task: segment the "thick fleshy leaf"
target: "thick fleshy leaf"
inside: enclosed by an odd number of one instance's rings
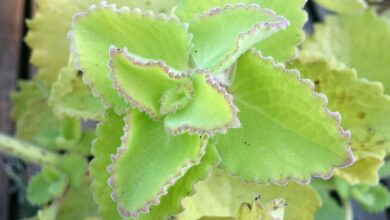
[[[111,163],[110,156],[111,154],[115,154],[117,147],[120,146],[120,138],[123,132],[122,128],[125,124],[122,118],[114,113],[113,109],[108,109],[104,119],[98,126],[96,142],[94,142],[93,151],[94,158],[91,163],[90,170],[93,180],[92,189],[95,200],[99,206],[99,211],[104,219],[111,219],[113,220],[122,219],[119,215],[115,204],[110,195],[112,190],[107,184],[107,180],[109,177],[109,173],[105,172],[101,172]],[[194,183],[200,180],[205,179],[211,169],[218,164],[220,160],[217,151],[210,141],[205,155],[201,160],[200,164],[189,169],[187,173],[168,189],[168,194],[161,197],[160,205],[152,207],[150,213],[140,215],[138,219],[147,220],[153,220],[174,215],[182,211],[181,200],[186,197],[192,195],[194,191],[193,187]]]
[[[38,0],[34,18],[28,21],[29,32],[25,40],[32,49],[32,55],[31,62],[40,69],[39,76],[41,78],[48,84],[52,83],[56,80],[60,70],[62,68],[67,65],[69,54],[69,43],[66,39],[66,35],[70,28],[73,15],[78,12],[86,10],[89,5],[100,2],[100,0],[85,0],[81,1],[65,0]],[[157,12],[166,12],[172,9],[177,2],[176,0],[167,1],[153,0],[139,0],[135,1],[123,0],[110,0],[107,2],[112,2],[121,6],[127,5],[133,8],[140,8],[150,10]]]
[[[125,7],[119,9],[112,5],[102,2],[101,4],[91,6],[89,12],[78,14],[75,18],[69,36],[71,40],[71,49],[75,58],[75,62],[78,68],[84,72],[83,79],[89,85],[96,94],[101,96],[105,104],[114,105],[118,111],[123,112],[126,105],[124,101],[113,88],[108,75],[109,69],[107,64],[109,60],[109,48],[112,44],[118,48],[127,47],[131,53],[148,59],[162,60],[175,69],[182,70],[186,67],[188,60],[191,46],[190,41],[191,37],[187,32],[187,27],[183,24],[175,17],[170,17],[163,14],[155,15],[151,11],[142,13],[139,9],[131,10]]]
[[[204,69],[210,69],[216,74],[221,72],[229,67],[236,61],[238,57],[247,51],[251,47],[262,40],[287,27],[289,22],[282,17],[276,16],[271,10],[261,8],[257,5],[253,4],[248,5],[242,4],[236,4],[234,5],[228,5],[218,8],[213,8],[201,14],[196,16],[189,21],[189,30],[193,35],[194,48],[192,52],[192,56],[197,67]]]
[[[53,199],[60,196],[65,190],[67,186],[68,182],[68,178],[57,170],[52,167],[43,167],[41,172],[35,175],[30,179],[27,190],[27,197],[28,201],[32,204],[39,205],[43,205],[49,202]]]
[[[367,211],[372,212],[378,212],[383,210],[388,207],[389,207],[390,203],[390,193],[387,188],[381,185],[374,186],[360,185],[355,185],[351,187],[350,192],[351,196],[358,202],[361,207]]]
[[[214,144],[210,141],[208,144],[205,155],[202,158],[200,164],[189,169],[187,173],[175,183],[172,187],[168,189],[168,194],[162,197],[159,206],[153,207],[150,213],[139,216],[141,220],[170,219],[168,218],[172,216],[178,214],[184,210],[181,203],[183,199],[196,193],[194,188],[194,184],[199,181],[206,179],[210,172],[212,168],[218,165],[220,158]]]
[[[257,51],[251,50],[239,59],[236,72],[230,90],[235,98],[235,102],[240,110],[238,115],[242,124],[242,129],[230,129],[227,134],[218,136],[219,141],[217,146],[222,159],[221,167],[240,176],[247,181],[254,181],[260,183],[274,182],[283,183],[290,179],[301,182],[307,182],[311,176],[317,176],[323,178],[329,178],[334,168],[349,165],[352,161],[352,156],[348,144],[350,134],[340,127],[340,114],[329,111],[326,106],[326,97],[313,91],[313,85],[311,81],[300,78],[298,70],[288,70],[281,64],[277,64],[269,57],[262,57]]]
[[[304,35],[301,29],[307,18],[306,12],[303,9],[306,0],[291,0],[287,1],[283,0],[197,0],[196,2],[191,0],[182,0],[174,12],[184,21],[188,21],[211,8],[222,7],[228,4],[244,3],[249,4],[253,3],[259,5],[263,8],[268,8],[274,11],[279,15],[284,16],[290,23],[290,25],[285,31],[281,31],[262,41],[256,45],[256,48],[262,51],[266,55],[274,57],[278,61],[285,61],[294,58],[297,53],[297,45],[302,42]]]
[[[343,116],[342,126],[350,130],[353,134],[351,141],[351,146],[353,151],[357,158],[364,160],[355,164],[348,168],[340,170],[341,177],[344,176],[352,185],[358,182],[368,184],[376,184],[379,179],[377,173],[385,152],[389,152],[390,148],[390,136],[389,132],[390,126],[390,98],[383,94],[383,87],[378,83],[373,83],[363,79],[359,79],[355,71],[347,68],[341,68],[336,66],[330,61],[326,61],[322,59],[305,57],[292,63],[288,67],[299,69],[303,77],[307,77],[316,83],[316,91],[326,94],[329,99],[329,107],[340,112]],[[360,170],[361,167],[365,167],[365,171]]]
[[[87,9],[90,4],[98,2],[100,0],[73,1],[71,0],[39,0],[37,4],[37,9],[34,18],[27,22],[29,29],[26,39],[26,41],[32,49],[32,53],[31,62],[39,68],[39,76],[47,85],[53,83],[57,78],[58,73],[62,67],[66,66],[69,55],[69,44],[66,39],[66,35],[69,30],[72,16],[77,12]]]
[[[97,204],[99,212],[104,219],[116,220],[121,219],[117,211],[116,205],[110,197],[112,190],[107,183],[107,181],[111,175],[106,171],[107,167],[111,162],[110,156],[116,153],[116,149],[121,145],[121,137],[123,134],[123,128],[125,125],[123,118],[115,113],[113,109],[107,109],[103,120],[98,124],[96,132],[96,138],[93,143],[92,152],[94,158],[90,164],[90,170],[92,183],[91,185],[92,193]]]
[[[121,96],[129,103],[140,111],[143,111],[153,118],[158,120],[160,117],[160,100],[166,91],[181,84],[190,84],[187,74],[174,70],[161,61],[143,59],[128,53],[127,49],[120,49],[112,47],[110,50],[110,73],[114,86]]]
[[[76,71],[72,65],[68,65],[60,70],[59,75],[57,81],[53,83],[52,89],[49,100],[49,104],[53,109],[54,113],[55,113],[60,117],[76,117],[84,119],[89,119],[100,120],[103,116],[104,109],[99,99],[93,96],[89,88],[82,81],[81,76],[81,72]]]
[[[192,75],[193,91],[193,97],[187,106],[173,113],[168,114],[165,118],[165,128],[169,133],[174,135],[186,132],[202,134],[206,133],[210,136],[217,132],[226,132],[226,128],[235,128],[240,126],[240,123],[237,117],[238,110],[232,101],[233,97],[226,92],[225,88],[215,81],[209,72],[195,71]]]
[[[290,183],[285,186],[268,185],[268,186],[252,184],[243,184],[241,180],[237,177],[232,177],[220,170],[215,169],[211,176],[207,180],[196,185],[195,188],[197,192],[194,196],[186,198],[184,202],[185,211],[177,217],[179,220],[194,219],[198,219],[202,216],[222,216],[220,217],[236,216],[239,207],[243,202],[250,201],[259,195],[262,201],[270,201],[276,198],[282,198],[287,202],[288,206],[285,213],[285,220],[306,220],[313,219],[314,214],[320,205],[320,199],[314,190],[309,185],[305,186],[294,183]]]
[[[336,12],[341,13],[349,14],[356,13],[360,13],[364,11],[368,6],[365,0],[341,0],[343,1],[337,0],[317,0],[315,1],[323,7]]]
[[[167,190],[179,180],[192,167],[199,164],[202,157],[205,153],[205,148],[207,141],[205,137],[195,136],[184,134],[177,136],[171,136],[166,133],[162,122],[156,122],[143,113],[133,110],[126,119],[125,135],[122,138],[122,146],[117,150],[117,154],[112,157],[112,164],[108,169],[111,174],[109,182],[113,189],[112,198],[116,201],[119,213],[125,217],[137,217],[140,212],[149,213],[151,205],[158,205],[160,202],[160,197],[167,194]]]
[[[385,18],[377,16],[374,11],[368,11],[357,15],[350,15],[328,16],[326,20],[325,24],[318,24],[315,28],[315,35],[303,44],[304,53],[327,58],[335,58],[340,62],[351,68],[355,68],[360,77],[366,78],[370,80],[382,82],[386,93],[390,91],[390,27],[388,22]],[[361,30],[364,26],[364,31]]]

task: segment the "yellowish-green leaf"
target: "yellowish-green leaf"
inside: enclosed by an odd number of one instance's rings
[[[326,58],[333,58],[351,68],[356,69],[359,76],[370,80],[382,82],[386,93],[390,91],[390,28],[389,21],[382,17],[377,16],[374,11],[369,10],[361,14],[351,15],[328,16],[324,24],[319,24],[315,26],[315,35],[311,37],[308,41],[303,44],[304,53]]]
[[[68,116],[71,117],[78,117],[84,119],[89,119],[100,120],[103,116],[104,109],[99,99],[93,96],[89,88],[82,81],[82,72],[76,71],[72,65],[68,65],[60,70],[59,75],[57,81],[53,83],[52,89],[49,100],[49,104],[53,109],[54,113],[55,113],[60,117]]]
[[[128,53],[127,49],[110,48],[110,75],[116,89],[123,98],[135,108],[146,113],[154,119],[158,119],[161,117],[160,112],[161,98],[167,90],[174,88],[182,84],[188,84],[191,86],[189,79],[186,74],[175,70],[171,68],[161,61],[143,59]]]
[[[272,58],[262,56],[254,50],[251,50],[239,59],[230,91],[234,96],[234,102],[240,110],[238,114],[242,125],[242,129],[231,129],[224,135],[217,135],[219,141],[217,147],[222,158],[221,167],[241,177],[247,181],[262,183],[274,182],[283,183],[290,179],[301,182],[307,182],[311,176],[326,178],[330,177],[334,168],[349,165],[352,161],[352,156],[349,147],[349,132],[345,132],[340,126],[340,114],[328,111],[326,104],[326,97],[313,91],[312,81],[302,79],[297,70],[288,70],[281,64],[275,64]]]
[[[358,78],[354,70],[337,66],[330,61],[316,58],[310,58],[306,57],[289,65],[289,67],[299,69],[302,75],[314,81],[316,85],[316,91],[326,94],[329,99],[329,107],[334,110],[339,111],[343,117],[342,126],[351,130],[352,134],[351,145],[354,155],[358,158],[363,160],[348,168],[338,171],[339,176],[344,178],[353,184],[358,182],[368,184],[376,184],[379,180],[377,172],[382,163],[385,152],[389,152],[390,146],[390,133],[388,132],[390,128],[390,98],[383,94],[383,87],[378,83],[373,83],[363,79]],[[364,171],[359,169],[365,167]]]
[[[121,143],[121,137],[123,134],[123,128],[125,123],[122,117],[116,114],[113,109],[107,109],[103,120],[98,124],[96,132],[96,138],[93,143],[92,154],[94,157],[90,164],[90,169],[92,183],[91,188],[94,199],[98,206],[99,213],[104,219],[117,220],[122,219],[118,214],[116,205],[111,198],[111,194],[112,190],[107,183],[110,175],[106,170],[108,165],[111,163],[111,155],[115,154],[117,149]]]
[[[167,194],[167,190],[183,177],[190,168],[199,164],[205,152],[205,148],[208,140],[204,137],[194,135],[184,134],[177,136],[170,136],[165,132],[163,123],[154,121],[145,114],[134,110],[126,117],[126,123],[125,132],[122,138],[122,146],[117,149],[116,155],[112,157],[112,165],[108,168],[111,174],[109,182],[113,189],[112,198],[116,201],[119,213],[125,217],[138,217],[141,212],[148,213],[153,205],[158,205],[160,202],[160,197]]]
[[[226,217],[237,216],[238,209],[242,202],[247,201],[251,201],[255,196],[260,195],[263,201],[270,201],[276,198],[284,198],[288,205],[285,214],[285,220],[306,220],[313,219],[314,215],[320,204],[320,199],[314,190],[309,186],[300,185],[295,183],[290,183],[285,186],[268,185],[268,186],[252,184],[243,184],[239,178],[230,176],[217,168],[207,180],[196,185],[195,188],[197,192],[194,196],[186,198],[183,203],[185,211],[177,217],[179,220],[198,219],[203,216],[215,216]]]
[[[256,45],[257,49],[261,50],[263,54],[274,57],[278,61],[285,61],[294,58],[297,53],[297,46],[303,41],[304,35],[303,31],[301,30],[303,25],[307,19],[307,15],[303,8],[306,0],[227,0],[199,0],[195,1],[191,0],[182,0],[174,11],[183,21],[187,21],[212,8],[222,7],[228,4],[244,3],[249,4],[253,3],[258,5],[263,8],[268,8],[276,12],[276,14],[283,16],[290,22],[290,26],[284,31],[281,31],[262,41]]]
[[[249,48],[288,26],[288,21],[283,18],[274,14],[271,10],[261,8],[257,5],[253,4],[248,5],[242,4],[237,4],[233,5],[227,5],[223,7],[213,8],[196,16],[189,21],[189,30],[193,35],[194,48],[192,52],[192,56],[197,67],[204,69],[211,69],[216,74],[221,72],[233,64],[239,56],[246,52]]]
[[[127,105],[113,88],[111,81],[108,75],[109,69],[108,65],[109,59],[109,47],[113,45],[118,48],[122,48],[127,47],[131,53],[147,59],[162,60],[168,65],[176,69],[181,70],[185,69],[188,61],[191,45],[190,41],[191,37],[188,33],[186,25],[182,24],[176,17],[172,17],[161,14],[156,16],[151,12],[143,12],[139,10],[124,7],[119,9],[112,5],[103,2],[100,4],[92,6],[88,12],[79,14],[75,18],[69,36],[71,40],[71,46],[77,67],[84,72],[83,78],[89,85],[96,94],[101,96],[104,103],[115,107],[117,111],[124,112]]]
[[[225,88],[215,81],[209,72],[200,71],[196,71],[192,73],[193,95],[187,106],[173,113],[169,113],[164,119],[165,125],[165,129],[170,133],[175,135],[187,131],[191,133],[206,134],[210,136],[217,132],[225,132],[229,128],[236,128],[240,126],[240,123],[237,116],[238,109],[236,107],[233,103],[233,97],[226,92]]]

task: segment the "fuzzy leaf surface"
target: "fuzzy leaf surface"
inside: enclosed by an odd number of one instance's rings
[[[194,219],[198,219],[203,216],[219,216],[224,217],[237,216],[238,209],[243,202],[253,200],[255,196],[260,195],[262,201],[270,201],[276,198],[283,198],[288,204],[285,214],[285,220],[304,220],[313,219],[314,214],[320,205],[320,199],[314,190],[309,186],[305,186],[294,183],[290,183],[286,186],[267,185],[269,186],[250,184],[243,184],[239,178],[230,176],[221,170],[215,169],[212,174],[207,180],[196,185],[195,188],[197,192],[194,196],[186,198],[184,202],[185,211],[177,217],[179,220]]]
[[[141,215],[139,219],[144,220],[167,219],[169,217],[180,213],[185,210],[182,205],[182,200],[189,196],[193,196],[196,192],[194,188],[194,184],[201,180],[206,179],[213,168],[220,162],[220,158],[216,149],[213,143],[209,142],[205,154],[202,158],[200,164],[189,169],[187,173],[175,183],[172,187],[168,189],[168,194],[162,197],[159,205],[155,207],[147,214]]]
[[[355,68],[360,77],[365,78],[369,80],[382,82],[386,93],[390,91],[390,27],[388,22],[385,18],[377,16],[374,11],[369,10],[363,13],[355,15],[350,15],[328,16],[324,24],[318,24],[315,28],[315,34],[303,44],[304,53],[326,58],[333,58],[351,68]],[[361,30],[364,26],[364,31]]]
[[[240,176],[247,181],[262,183],[272,182],[283,183],[290,179],[301,182],[305,182],[312,176],[326,178],[330,177],[334,168],[352,163],[351,153],[348,145],[349,139],[349,133],[344,131],[340,126],[340,116],[329,111],[326,107],[326,97],[314,92],[312,82],[301,78],[297,70],[287,70],[282,64],[277,64],[269,57],[262,57],[258,52],[251,50],[239,59],[236,71],[230,91],[234,96],[236,105],[241,110],[238,114],[242,125],[242,129],[229,129],[226,135],[219,135],[218,149],[222,159],[221,167]]]
[[[131,10],[127,8],[117,8],[104,2],[94,6],[88,12],[79,14],[75,18],[69,35],[72,43],[71,47],[75,56],[75,63],[84,73],[85,80],[96,94],[101,96],[104,103],[110,105],[114,105],[118,111],[123,112],[126,104],[114,89],[108,75],[109,47],[113,45],[118,48],[122,48],[127,47],[131,53],[142,57],[148,59],[162,60],[175,69],[182,70],[186,67],[188,60],[191,46],[190,41],[191,37],[187,32],[186,26],[180,22],[177,18],[164,15],[155,15],[150,12],[143,12],[139,10]]]
[[[390,126],[390,100],[389,96],[383,94],[383,88],[379,83],[375,83],[359,78],[354,70],[346,68],[338,67],[330,61],[316,58],[302,58],[290,64],[289,67],[299,69],[303,77],[309,78],[316,83],[316,91],[326,94],[329,99],[329,107],[334,110],[339,111],[343,116],[342,126],[352,131],[351,145],[354,155],[358,160],[355,164],[348,168],[339,170],[338,173],[352,184],[360,183],[371,184],[376,184],[379,180],[377,172],[382,163],[385,152],[389,152],[390,146],[390,136],[389,132]]]
[[[289,22],[282,17],[277,16],[270,10],[261,8],[257,5],[235,4],[237,5],[228,5],[224,7],[213,8],[195,17],[189,21],[189,30],[193,35],[194,48],[192,52],[192,56],[197,67],[204,69],[211,69],[215,73],[219,73],[231,66],[237,59],[241,55],[247,51],[251,47],[262,40],[287,27]]]
[[[60,70],[67,65],[70,51],[69,50],[69,43],[66,38],[68,32],[71,26],[72,18],[74,14],[86,10],[92,4],[101,2],[98,0],[85,0],[81,1],[65,0],[39,0],[37,2],[35,14],[33,18],[27,22],[29,29],[26,39],[26,41],[33,51],[32,52],[31,62],[40,69],[38,76],[48,85],[52,83],[56,80]],[[120,6],[128,5],[129,7],[136,8],[136,7],[144,9],[151,10],[158,12],[169,11],[178,2],[175,0],[167,1],[153,0],[139,0],[135,1],[123,0],[107,0]]]
[[[261,50],[263,54],[274,57],[279,62],[288,60],[294,58],[297,53],[297,46],[303,41],[304,35],[301,29],[307,19],[307,15],[303,8],[306,0],[291,0],[287,1],[281,0],[198,0],[195,2],[191,0],[182,0],[174,12],[184,21],[188,21],[200,14],[212,8],[219,7],[223,7],[228,4],[233,4],[240,3],[249,4],[253,3],[258,5],[263,8],[268,8],[274,11],[279,15],[285,17],[290,22],[290,26],[284,31],[281,31],[262,41],[255,46],[257,49]]]
[[[100,120],[103,116],[104,109],[99,99],[93,96],[89,88],[82,82],[81,75],[82,73],[74,69],[73,65],[68,65],[60,70],[58,78],[53,84],[52,89],[49,100],[49,104],[53,109],[54,113],[60,117],[77,117],[86,120],[90,119],[95,120]]]
[[[172,134],[177,134],[186,131],[201,134],[205,133],[212,135],[216,132],[225,132],[227,128],[232,128],[239,127],[240,125],[237,115],[237,109],[232,100],[232,96],[226,92],[226,90],[215,81],[209,72],[198,71],[193,73],[192,76],[193,96],[187,105],[187,106],[173,113],[168,113],[164,120],[165,124],[165,129]]]
[[[165,132],[163,123],[154,121],[143,113],[133,110],[126,120],[125,134],[122,138],[122,146],[117,149],[117,153],[112,159],[112,164],[109,169],[111,173],[110,184],[113,189],[112,197],[116,201],[118,209],[121,215],[125,217],[137,217],[140,212],[148,213],[151,206],[159,204],[161,196],[167,194],[167,190],[179,180],[193,166],[198,165],[205,152],[205,148],[207,141],[204,137],[186,134],[175,136],[170,136]]]
[[[98,124],[96,132],[96,138],[93,143],[92,150],[92,154],[94,157],[90,164],[90,169],[92,183],[91,188],[94,199],[98,206],[99,214],[105,219],[117,220],[122,219],[117,211],[116,205],[111,197],[112,190],[107,183],[110,175],[106,170],[111,163],[111,155],[115,154],[117,149],[121,144],[121,137],[123,134],[123,128],[125,125],[123,118],[115,113],[113,109],[107,109],[104,116],[104,119]]]
[[[171,68],[161,61],[151,60],[146,60],[127,53],[129,52],[125,49],[110,48],[110,68],[111,70],[110,74],[114,84],[114,86],[125,100],[140,111],[144,111],[151,117],[156,119],[160,118],[160,100],[166,91],[179,85],[188,83],[189,79],[185,74]]]

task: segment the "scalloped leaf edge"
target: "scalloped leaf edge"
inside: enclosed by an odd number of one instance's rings
[[[263,56],[259,50],[252,48],[248,51],[258,58],[258,59],[266,61],[273,65],[273,69],[278,69],[286,74],[290,74],[294,75],[297,80],[310,89],[314,97],[316,97],[322,104],[323,109],[329,117],[331,119],[335,122],[335,125],[341,137],[342,137],[346,140],[345,149],[348,155],[344,162],[338,165],[335,165],[326,172],[317,172],[313,173],[307,178],[299,178],[291,176],[279,180],[275,179],[269,179],[263,182],[256,180],[249,180],[245,179],[229,169],[220,165],[219,167],[226,172],[231,176],[239,176],[242,182],[247,183],[266,184],[270,184],[270,183],[282,186],[286,185],[290,180],[291,180],[299,184],[305,185],[310,183],[313,177],[317,178],[321,178],[325,180],[329,179],[333,176],[335,169],[340,168],[344,168],[349,166],[353,164],[355,160],[350,146],[351,132],[348,130],[344,130],[341,126],[341,122],[342,118],[339,112],[333,112],[327,108],[328,103],[328,99],[326,95],[315,91],[315,86],[313,82],[309,79],[305,79],[301,77],[299,70],[295,69],[287,69],[284,63],[276,63],[274,59],[270,56]]]
[[[74,35],[73,30],[77,22],[80,17],[88,16],[95,11],[101,9],[108,9],[118,14],[125,14],[125,13],[138,15],[139,16],[152,18],[156,20],[165,21],[171,21],[175,22],[184,29],[187,36],[187,39],[190,43],[192,40],[192,34],[188,30],[190,26],[186,23],[182,23],[178,17],[174,15],[168,15],[163,13],[157,14],[151,10],[145,11],[140,10],[142,9],[136,8],[132,9],[126,6],[118,8],[116,4],[105,1],[101,1],[100,3],[90,5],[86,12],[81,12],[77,13],[73,16],[70,30],[67,35],[67,38],[70,43],[70,53],[73,58],[73,63],[76,69],[82,71],[84,74],[86,71],[82,66],[79,61],[80,56],[76,48],[76,43],[74,39]],[[94,87],[93,83],[89,80],[85,73],[84,75],[83,73],[82,80],[91,90],[93,95],[99,98],[105,109],[113,106],[116,113],[123,113],[117,105],[110,103],[105,100],[104,95],[99,93]],[[109,47],[108,50],[109,53]]]
[[[155,120],[159,120],[162,118],[151,109],[145,106],[143,106],[137,101],[126,93],[122,88],[116,77],[115,72],[115,66],[113,60],[116,56],[123,55],[128,61],[137,66],[142,67],[157,67],[161,69],[168,77],[172,79],[177,80],[189,77],[189,74],[185,72],[180,72],[175,70],[166,64],[164,61],[148,59],[143,59],[133,54],[129,53],[128,49],[126,48],[121,49],[111,45],[109,49],[110,56],[109,65],[110,70],[109,75],[113,83],[113,88],[118,91],[118,95],[124,98],[124,100],[132,105],[132,107],[136,108],[140,111],[145,113]]]
[[[168,189],[172,186],[181,178],[182,178],[189,169],[199,164],[206,152],[207,142],[208,141],[207,137],[202,137],[201,143],[201,147],[200,152],[196,161],[192,161],[188,160],[179,170],[178,172],[169,179],[166,182],[161,188],[159,192],[153,197],[144,203],[142,207],[140,207],[135,210],[128,210],[121,205],[118,201],[117,196],[115,185],[115,172],[112,170],[116,162],[127,149],[128,138],[131,131],[131,127],[129,123],[131,119],[131,113],[128,113],[124,118],[126,123],[123,129],[124,134],[121,138],[122,145],[117,148],[117,153],[111,156],[112,163],[107,167],[107,172],[109,172],[111,176],[108,180],[108,185],[113,189],[111,196],[113,200],[117,205],[118,213],[123,217],[132,217],[137,218],[141,212],[147,214],[150,210],[150,206],[157,205],[160,203],[160,198],[168,193]]]
[[[222,133],[226,133],[227,129],[232,128],[240,128],[241,124],[237,114],[238,114],[239,110],[233,103],[233,96],[226,91],[226,89],[217,82],[212,75],[211,71],[207,70],[195,69],[191,75],[205,75],[206,83],[210,85],[216,92],[223,95],[230,108],[232,115],[233,120],[226,124],[222,126],[217,127],[210,129],[205,129],[199,128],[185,124],[177,128],[173,129],[168,127],[169,126],[164,125],[166,132],[172,135],[178,135],[187,132],[191,134],[203,135],[205,134],[211,137],[217,132]]]
[[[265,30],[284,30],[291,24],[288,20],[282,16],[277,15],[274,11],[268,8],[262,8],[257,4],[253,3],[247,4],[239,2],[235,4],[226,4],[225,6],[212,8],[202,13],[196,15],[191,19],[190,19],[189,23],[196,20],[200,20],[221,14],[228,10],[241,9],[248,9],[255,10],[259,12],[268,14],[271,18],[272,17],[276,18],[274,22],[258,22],[253,25],[248,31],[243,32],[239,34],[234,43],[234,51],[230,52],[229,51],[229,55],[219,62],[216,66],[215,72],[219,73],[227,68],[228,68],[227,64],[229,60],[233,59],[237,59],[240,55],[240,51],[242,50],[242,42],[248,38],[256,35],[260,33]],[[256,42],[253,46],[257,44]],[[242,51],[243,53],[246,51]]]

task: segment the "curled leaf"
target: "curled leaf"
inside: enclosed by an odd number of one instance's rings
[[[84,13],[80,13],[74,17],[73,24],[69,36],[71,43],[71,50],[75,59],[75,63],[78,69],[84,71],[83,80],[91,87],[95,94],[101,96],[103,101],[107,105],[114,106],[116,110],[123,113],[127,106],[123,100],[112,87],[108,74],[109,70],[107,63],[109,62],[109,47],[113,45],[118,48],[122,48],[127,47],[131,53],[147,59],[162,60],[168,65],[176,69],[181,70],[185,69],[188,61],[191,45],[191,36],[187,31],[187,26],[181,23],[177,18],[163,14],[156,15],[150,11],[144,12],[139,9],[130,9],[126,7],[118,8],[114,5],[103,2],[100,4],[91,6],[88,12]]]
[[[189,21],[189,30],[193,35],[194,48],[192,54],[196,66],[202,69],[210,69],[216,74],[221,72],[234,63],[241,54],[245,53],[251,47],[257,43],[279,31],[285,29],[289,24],[287,20],[282,17],[275,15],[273,11],[261,8],[255,4],[248,5],[242,4],[228,5],[223,7],[213,8],[196,16]]]
[[[150,212],[151,206],[160,204],[160,197],[167,194],[167,190],[183,177],[190,168],[199,164],[205,152],[205,148],[207,141],[204,137],[192,136],[185,134],[177,136],[170,136],[164,131],[163,123],[154,121],[143,113],[133,110],[131,114],[126,119],[126,124],[122,141],[122,146],[117,149],[117,153],[112,158],[112,164],[108,169],[111,174],[109,181],[110,186],[113,187],[112,198],[116,201],[119,213],[124,217],[138,217],[141,212],[146,213]]]

